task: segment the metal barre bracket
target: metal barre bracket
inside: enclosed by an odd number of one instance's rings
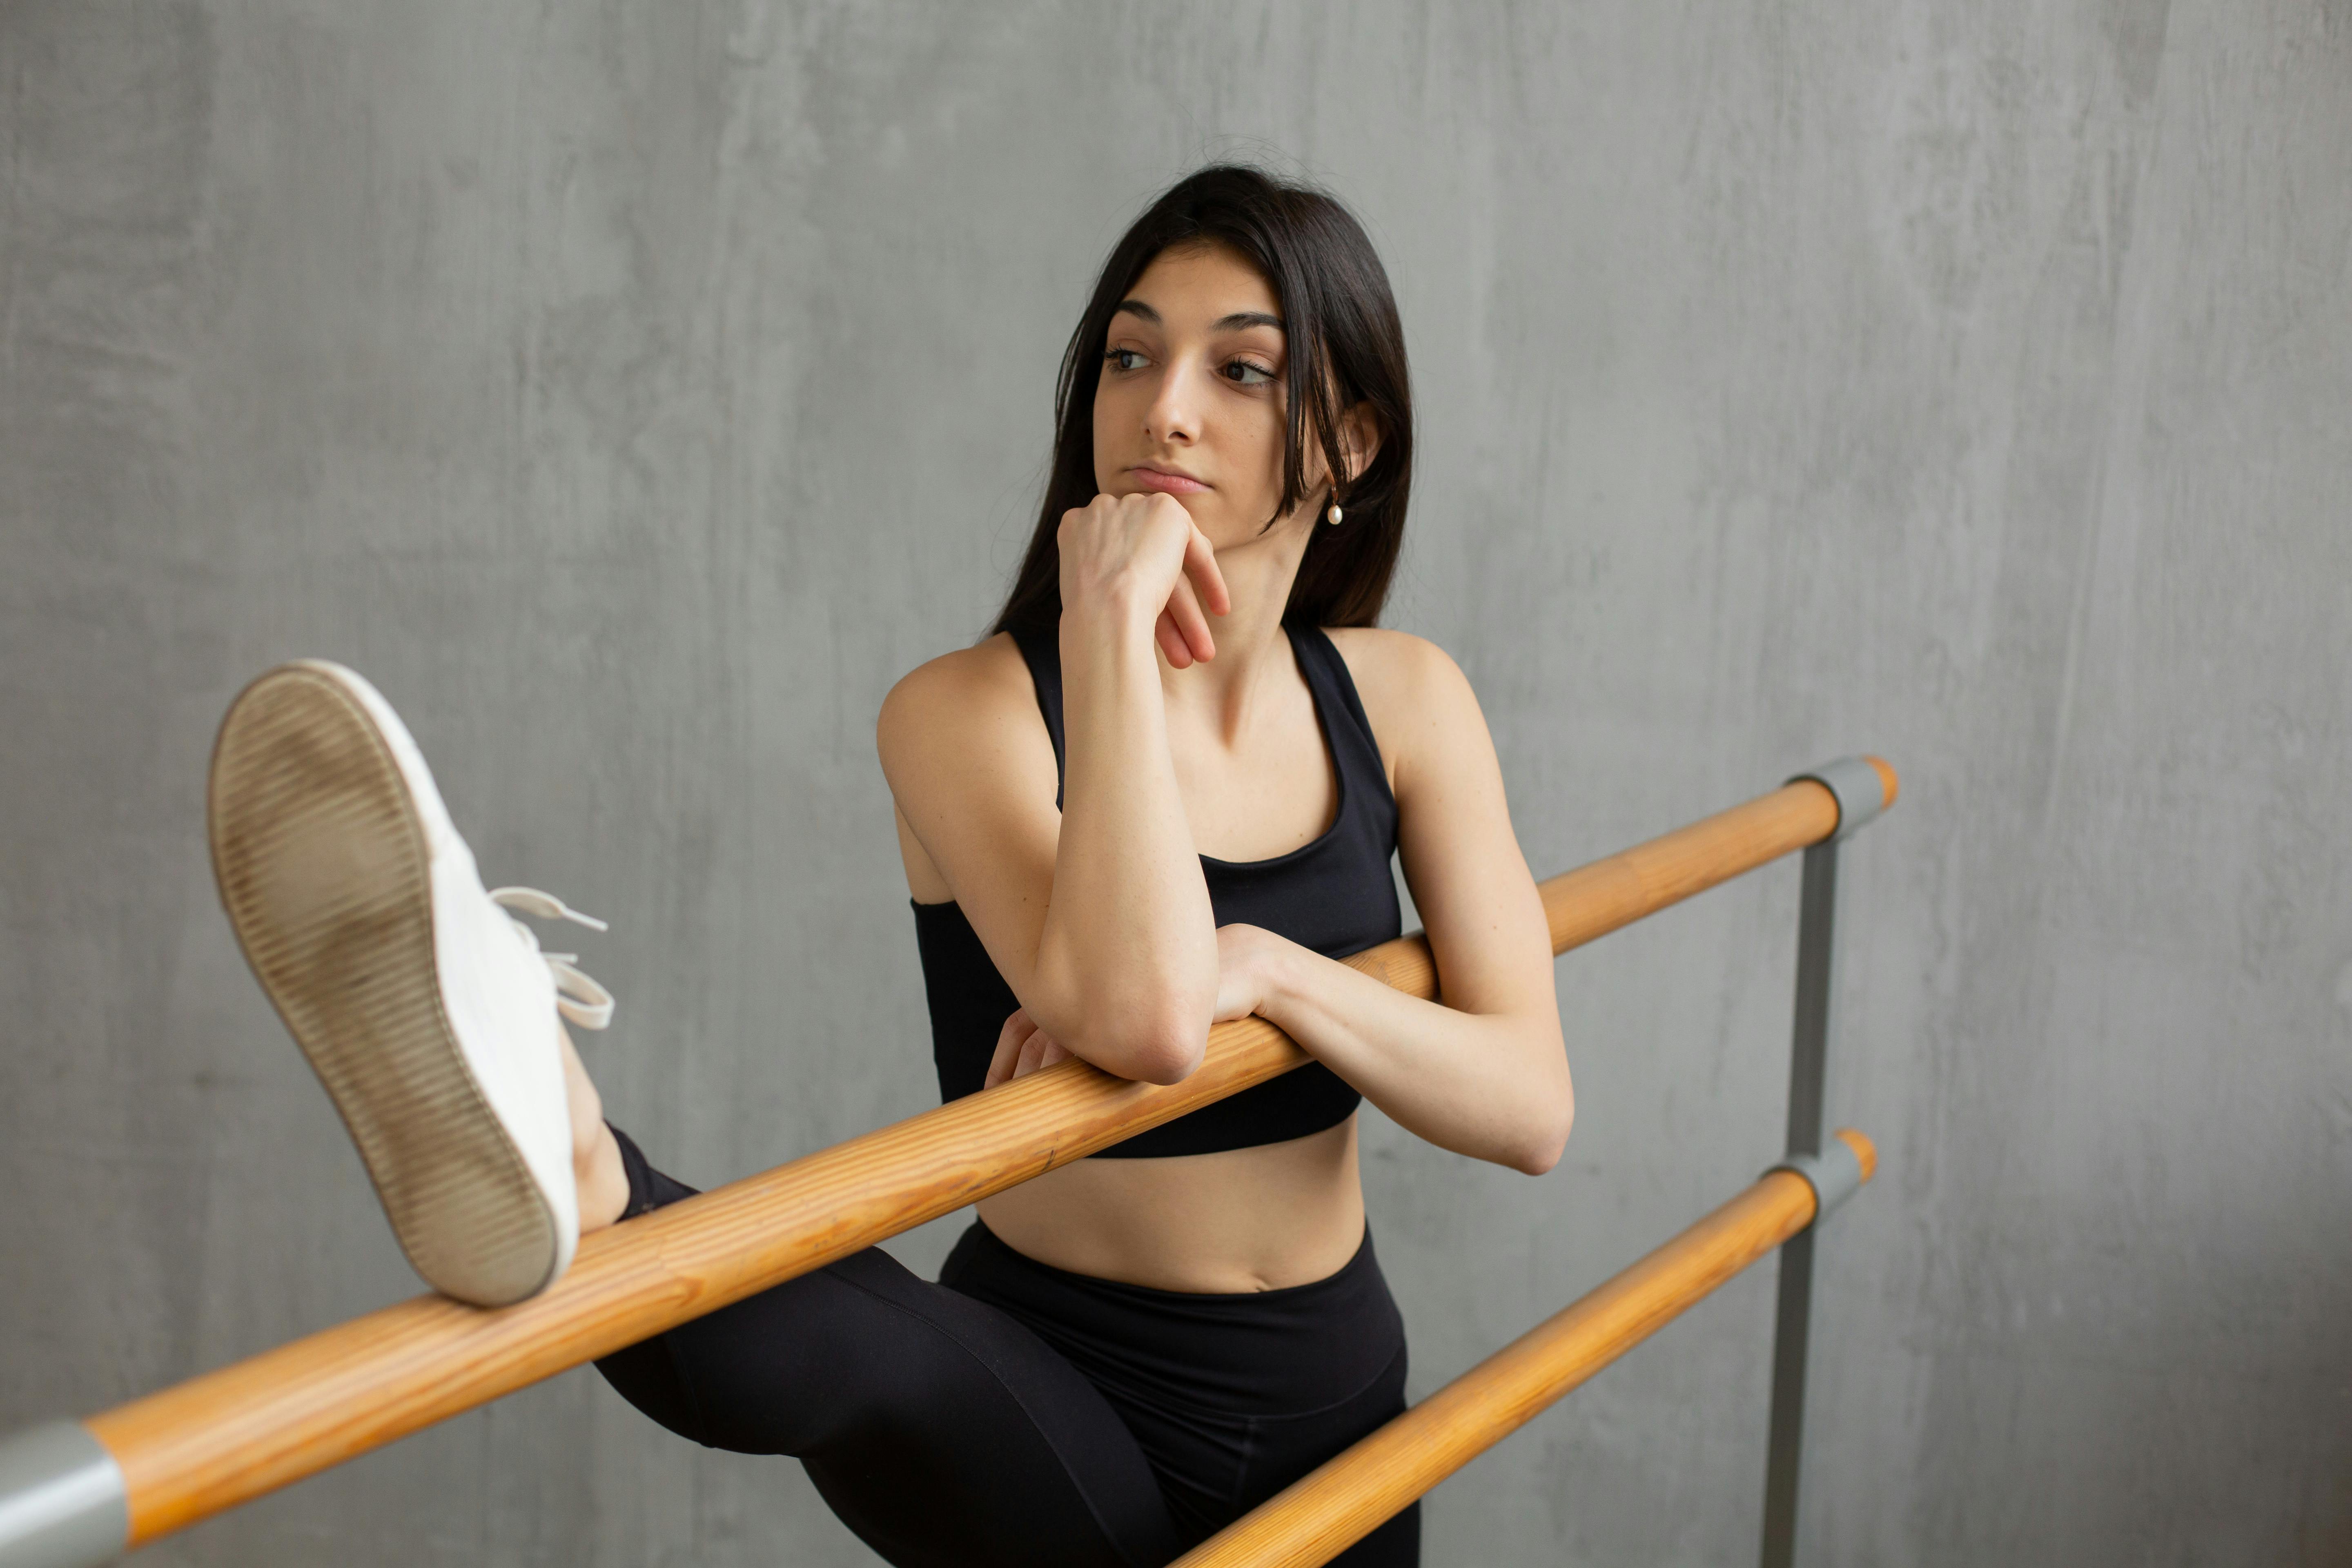
[[[125,1551],[131,1531],[124,1477],[113,1456],[79,1422],[58,1420],[0,1441],[0,1568],[86,1568],[113,1560]]]
[[[1864,757],[1847,755],[1791,776],[1787,782],[1815,781],[1830,791],[1839,808],[1839,824],[1826,843],[1842,841],[1884,813],[1887,805],[1884,782],[1877,769]]]
[[[1816,1227],[1830,1212],[1853,1195],[1864,1183],[1858,1154],[1843,1138],[1830,1137],[1819,1154],[1793,1152],[1767,1169],[1765,1175],[1776,1171],[1788,1171],[1801,1176],[1813,1189],[1818,1205],[1812,1223]]]

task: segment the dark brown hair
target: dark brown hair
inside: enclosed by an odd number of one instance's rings
[[[1185,177],[1159,196],[1114,246],[1063,357],[1056,389],[1056,428],[1052,462],[1034,533],[992,632],[1055,625],[1061,611],[1056,533],[1064,512],[1086,506],[1099,493],[1094,466],[1092,412],[1111,316],[1150,262],[1170,247],[1222,243],[1255,266],[1275,293],[1287,340],[1285,383],[1288,423],[1278,519],[1304,500],[1307,444],[1317,441],[1331,475],[1342,475],[1341,416],[1360,404],[1370,415],[1380,443],[1365,471],[1334,489],[1345,519],[1339,527],[1315,526],[1284,616],[1323,626],[1370,626],[1383,606],[1400,549],[1411,479],[1412,431],[1409,375],[1402,328],[1386,273],[1361,226],[1337,200],[1318,189],[1245,166],[1212,165]]]

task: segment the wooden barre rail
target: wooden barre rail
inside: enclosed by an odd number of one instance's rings
[[[118,1407],[81,1424],[120,1467],[129,1515],[127,1546],[142,1545],[438,1422],[696,1318],[1306,1063],[1306,1053],[1264,1020],[1245,1019],[1213,1028],[1204,1065],[1180,1085],[1156,1086],[1118,1079],[1074,1060],[927,1112],[584,1238],[571,1270],[548,1292],[511,1307],[486,1311],[425,1294]],[[1829,788],[1807,779],[1541,884],[1555,952],[1564,952],[1832,834],[1840,809]],[[1348,962],[1398,989],[1434,996],[1436,970],[1425,941],[1414,934],[1366,951]],[[1873,758],[1890,805],[1896,790],[1893,769]]]
[[[1755,1261],[1805,1228],[1815,1217],[1816,1193],[1805,1178],[1778,1169],[1625,1270],[1176,1561],[1170,1568],[1305,1568],[1323,1564]],[[1852,1129],[1835,1134],[1854,1150],[1866,1182],[1877,1165],[1872,1141]]]

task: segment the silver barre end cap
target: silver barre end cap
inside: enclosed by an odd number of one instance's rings
[[[1811,1224],[1817,1226],[1832,1211],[1859,1191],[1864,1181],[1859,1155],[1844,1139],[1833,1136],[1825,1140],[1822,1151],[1816,1154],[1792,1153],[1768,1168],[1764,1174],[1785,1170],[1801,1176],[1814,1190],[1817,1206]]]
[[[1858,755],[1840,758],[1792,775],[1786,783],[1816,782],[1830,791],[1839,808],[1838,826],[1826,842],[1841,842],[1884,813],[1886,808],[1885,784],[1877,769],[1865,758]]]
[[[59,1420],[0,1439],[0,1568],[93,1568],[119,1558],[127,1549],[130,1523],[125,1480],[112,1455],[80,1423]]]

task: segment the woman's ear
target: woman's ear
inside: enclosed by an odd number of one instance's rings
[[[1367,404],[1360,403],[1349,409],[1340,421],[1339,444],[1345,469],[1342,489],[1361,476],[1377,457],[1381,442],[1381,432],[1377,419]]]

